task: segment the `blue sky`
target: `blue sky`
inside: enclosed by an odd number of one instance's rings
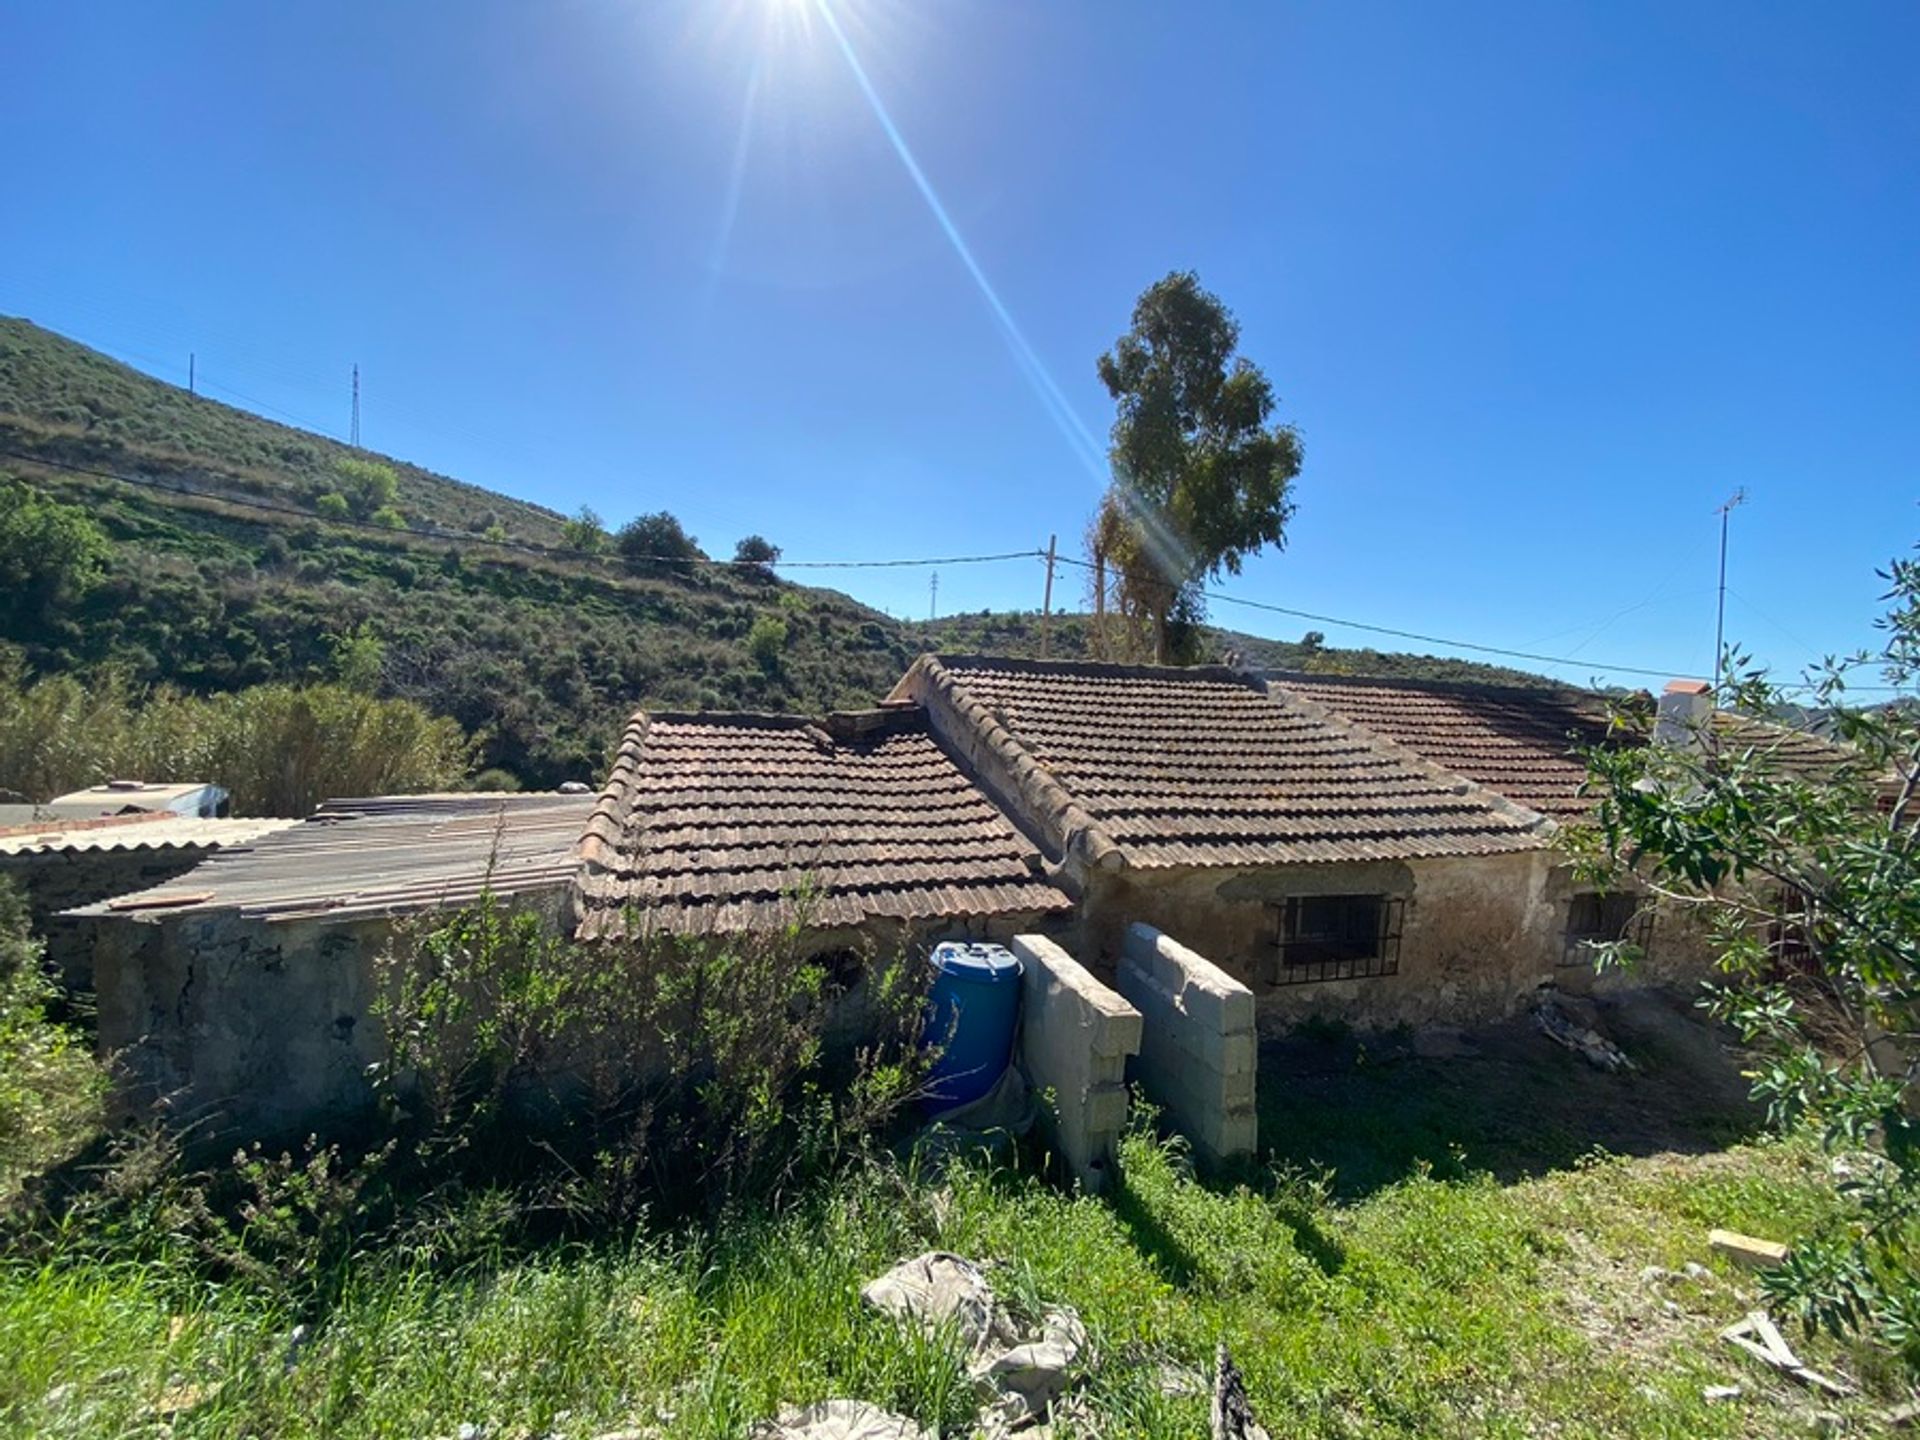
[[[1568,678],[1612,678],[1603,663],[1696,674],[1711,662],[1718,505],[1738,486],[1728,632],[1780,668],[1871,640],[1880,565],[1920,536],[1920,114],[1920,11],[1907,4],[1161,5],[830,0],[847,41],[975,262],[1081,426],[1103,445],[1112,407],[1093,370],[1145,284],[1188,267],[1231,305],[1307,448],[1291,542],[1222,587],[1247,599],[1562,656]],[[1077,546],[1103,483],[1043,398],[814,7],[801,0],[417,4],[12,4],[0,17],[9,206],[0,233],[0,305],[174,379],[193,349],[211,393],[342,434],[350,365],[361,365],[368,445],[567,511],[587,502],[613,521],[664,506],[718,553],[757,530],[798,558],[876,558]],[[1039,605],[1040,567],[1027,561],[940,570],[941,610]],[[898,614],[927,613],[926,571],[814,575]],[[1216,602],[1219,623],[1289,638],[1316,627],[1340,644],[1368,636]]]

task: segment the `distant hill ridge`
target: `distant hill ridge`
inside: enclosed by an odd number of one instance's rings
[[[869,704],[886,693],[915,654],[930,649],[1038,655],[1041,631],[1036,613],[958,615],[920,623],[899,622],[836,591],[795,585],[754,568],[728,565],[626,567],[617,560],[527,553],[474,539],[487,531],[530,546],[559,547],[564,520],[557,512],[395,459],[399,508],[411,529],[372,530],[322,520],[313,502],[337,486],[339,461],[368,452],[184,391],[24,320],[0,318],[0,451],[0,474],[17,473],[56,496],[85,504],[114,544],[105,580],[67,609],[40,620],[0,619],[0,639],[20,645],[38,674],[118,668],[135,680],[208,693],[271,681],[334,678],[345,636],[377,645],[379,691],[414,699],[482,734],[484,762],[531,786],[598,778],[622,722],[635,706],[810,711]],[[1260,666],[1545,684],[1539,676],[1452,660],[1309,646],[1214,630],[1213,645]],[[1055,615],[1048,653],[1065,658],[1090,654],[1088,617]],[[176,488],[140,488],[60,466],[100,471]]]

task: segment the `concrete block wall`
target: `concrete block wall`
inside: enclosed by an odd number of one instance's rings
[[[1142,1047],[1141,1012],[1096,978],[1050,939],[1030,934],[1014,937],[1011,947],[1022,963],[1022,1013],[1019,1060],[1033,1086],[1052,1092],[1055,1105],[1053,1142],[1072,1173],[1089,1192],[1100,1192],[1117,1172],[1117,1145],[1127,1121],[1126,1063]]]
[[[1150,926],[1134,922],[1126,928],[1118,971],[1119,989],[1143,1016],[1142,1041],[1134,1072],[1146,1097],[1162,1107],[1169,1125],[1189,1137],[1199,1158],[1215,1164],[1254,1153],[1257,1143],[1255,1002],[1251,990],[1209,960]]]

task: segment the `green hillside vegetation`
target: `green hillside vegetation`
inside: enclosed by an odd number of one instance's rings
[[[1042,646],[1036,613],[955,616],[928,624],[902,624],[839,593],[780,581],[765,563],[779,549],[761,536],[743,537],[731,563],[713,563],[668,511],[643,514],[611,535],[589,511],[570,518],[191,395],[24,321],[0,319],[0,481],[0,505],[14,518],[8,592],[29,599],[0,613],[0,641],[19,647],[27,678],[69,674],[121,686],[123,697],[157,686],[201,697],[272,684],[306,686],[335,681],[453,719],[477,740],[473,764],[495,783],[541,787],[600,778],[611,744],[634,706],[809,711],[874,702],[923,649],[1038,655]],[[1533,682],[1536,678],[1453,661],[1305,647],[1218,631],[1213,642],[1258,664]],[[1086,617],[1055,617],[1050,654],[1091,655]]]
[[[1299,642],[1268,639],[1208,625],[1203,628],[1208,655],[1215,660],[1237,656],[1240,663],[1256,669],[1313,671],[1319,673],[1478,683],[1525,687],[1550,687],[1557,683],[1534,673],[1448,657],[1328,647],[1311,635]],[[1038,612],[975,612],[909,625],[922,649],[941,652],[1040,656],[1042,649],[1042,621]],[[1094,616],[1069,613],[1052,616],[1046,653],[1058,659],[1101,659]]]
[[[414,524],[480,533],[497,524],[513,539],[560,544],[564,518],[552,511],[261,417],[169,385],[25,320],[0,316],[0,448],[161,479],[208,493],[313,508],[322,495],[338,490],[340,463],[373,460],[390,464],[399,478],[395,504]]]

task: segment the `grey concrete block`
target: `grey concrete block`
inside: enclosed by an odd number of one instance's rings
[[[1143,1015],[1143,1034],[1135,1074],[1145,1096],[1161,1107],[1170,1125],[1188,1137],[1201,1157],[1217,1163],[1257,1149],[1257,1119],[1254,1106],[1257,1077],[1257,1043],[1252,992],[1201,955],[1149,926],[1129,925],[1117,974],[1121,991]]]
[[[1056,944],[1038,935],[1015,936],[1010,946],[1023,963],[1020,1060],[1033,1086],[1052,1092],[1056,1111],[1051,1121],[1054,1144],[1072,1172],[1090,1192],[1103,1188],[1117,1171],[1117,1146],[1127,1121],[1128,1093],[1124,1081],[1126,1059],[1140,1051],[1143,1023],[1139,1010],[1097,979]]]

